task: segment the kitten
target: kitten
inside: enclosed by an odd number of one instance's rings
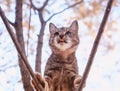
[[[49,58],[46,64],[44,75],[44,80],[39,74],[35,74],[42,85],[44,87],[45,91],[77,91],[78,89],[78,87],[82,77],[78,74],[78,68],[77,61],[75,55],[75,53],[79,43],[78,28],[78,22],[74,20],[70,26],[71,27],[66,27],[58,28],[52,23],[49,24],[50,35],[49,44],[50,47],[52,51],[52,53]],[[34,86],[34,82],[33,80],[33,84]]]

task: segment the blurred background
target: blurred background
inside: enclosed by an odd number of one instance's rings
[[[81,0],[50,0],[48,4],[46,6],[43,12],[43,16],[46,21],[51,15],[52,15],[60,11],[62,11],[63,12],[57,14],[50,19],[47,23],[45,30],[43,45],[42,52],[42,75],[44,72],[44,68],[47,60],[51,53],[51,51],[48,44],[49,38],[49,31],[48,27],[50,22],[54,23],[57,27],[65,26],[66,27],[70,26],[71,22],[74,20],[78,20],[79,26],[79,31],[80,43],[78,49],[76,53],[77,58],[79,67],[79,74],[81,74],[82,75],[86,66],[87,61],[92,48],[93,43],[99,28],[101,21],[103,17],[104,13],[108,0],[85,0],[81,3],[76,5],[73,7],[66,9],[66,8],[75,3],[79,2]],[[120,0],[114,0],[112,8],[103,34],[96,54],[91,70],[86,83],[86,87],[82,90],[85,91],[120,91]],[[18,61],[17,52],[13,43],[11,39],[1,18],[0,19],[0,91],[24,91],[22,84],[21,76],[19,68]],[[34,71],[35,65],[35,60],[36,50],[38,35],[40,30],[41,24],[39,20],[38,14],[35,10],[31,9],[29,4],[30,4],[29,0],[23,0],[23,29],[25,41],[26,49],[28,56],[29,62],[33,69]],[[13,22],[15,21],[15,0],[0,0],[0,5],[3,10],[4,10],[5,14],[10,21]],[[33,0],[33,2],[36,7],[40,7],[44,2],[46,0]],[[31,16],[31,22],[29,21]],[[30,25],[30,30],[29,27],[29,23]],[[29,33],[29,38],[28,35],[28,31]],[[28,42],[28,38],[29,40],[29,45]]]

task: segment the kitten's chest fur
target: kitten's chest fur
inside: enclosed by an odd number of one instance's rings
[[[52,81],[48,84],[52,85],[50,87],[50,91],[74,91],[73,84],[74,79],[77,74],[78,76],[78,68],[76,59],[74,55],[75,54],[71,54],[68,58],[69,59],[65,59],[65,60],[58,55],[54,54],[52,54],[49,59],[46,65],[45,74],[45,76],[49,76],[51,80]]]

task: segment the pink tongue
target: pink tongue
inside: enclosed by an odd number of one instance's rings
[[[63,43],[64,41],[65,40],[61,39],[57,42],[59,43]]]

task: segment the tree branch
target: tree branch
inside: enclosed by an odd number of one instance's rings
[[[46,0],[43,5],[40,9],[41,10],[43,10],[46,6],[47,5],[49,0]]]
[[[84,83],[85,83],[91,68],[93,61],[94,58],[99,44],[100,40],[101,37],[103,32],[104,32],[104,28],[108,18],[112,5],[113,0],[109,0],[106,8],[104,16],[100,25],[99,30],[94,42],[91,53],[90,54],[87,65],[84,72],[83,77],[80,84],[78,91],[82,91]]]
[[[9,23],[10,24],[13,26],[15,26],[15,23],[14,23],[7,18],[7,20]]]
[[[13,26],[15,26],[15,23],[14,23],[9,20],[7,21]]]
[[[40,8],[38,8],[33,4],[32,0],[28,0],[30,1],[30,8],[31,6],[34,10],[38,10]]]
[[[46,23],[43,16],[43,12],[42,12],[47,5],[49,1],[50,0],[45,0],[45,2],[44,2],[42,7],[41,8],[37,8],[33,5],[32,0],[30,0],[31,6],[38,11],[39,17],[39,18],[41,25],[40,32],[38,38],[37,50],[36,57],[36,63],[35,70],[36,72],[40,72],[41,74],[41,59],[42,51],[43,41],[44,31]]]
[[[1,8],[0,6],[0,14],[3,21],[8,31],[8,32],[10,35],[13,41],[13,43],[14,43],[17,50],[19,54],[23,60],[21,60],[25,65],[29,72],[35,82],[35,84],[38,84],[35,86],[39,86],[36,88],[39,89],[36,91],[38,91],[41,90],[39,91],[44,91],[42,87],[39,83],[35,75],[34,74],[34,73],[31,67],[30,68],[30,64],[29,64],[24,52],[23,52],[17,39],[13,31],[12,32],[12,28],[11,28],[7,19],[5,15],[4,14],[4,13]]]
[[[47,22],[54,17],[54,16],[59,14],[67,10],[68,9],[69,9],[76,6],[77,5],[83,2],[83,0],[82,0],[78,2],[72,5],[71,5],[64,9],[56,13],[55,13],[49,17],[46,21]]]
[[[43,5],[42,7],[38,8],[33,4],[32,0],[29,0],[32,8],[35,10],[39,11],[43,11],[43,10],[47,5],[49,0],[46,0]]]

